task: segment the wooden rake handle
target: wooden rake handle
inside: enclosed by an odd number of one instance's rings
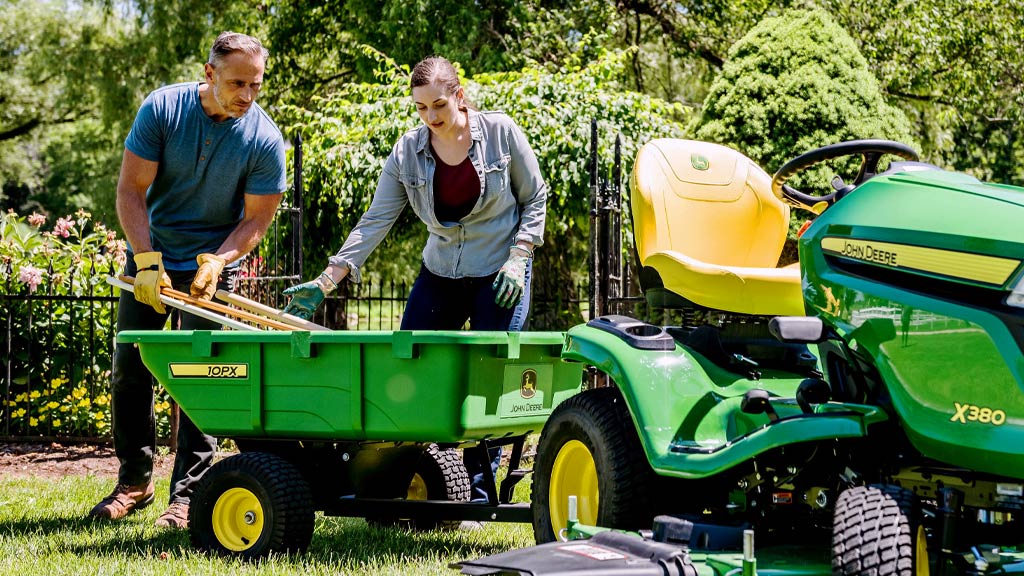
[[[225,327],[231,328],[242,331],[262,331],[262,329],[252,325],[243,323],[236,320],[203,308],[184,303],[170,296],[160,293],[159,298],[162,303],[168,306],[179,309],[220,324]],[[122,290],[132,292],[134,291],[134,285],[125,280],[134,280],[133,278],[127,277],[122,277],[108,276],[106,279],[107,283]]]
[[[265,305],[261,303],[224,290],[218,290],[215,295],[217,299],[224,301],[249,311],[253,313],[263,315],[270,318],[296,327],[296,328],[313,331],[331,331],[326,327],[280,311],[274,308]]]
[[[296,330],[296,327],[285,323],[273,320],[204,299],[196,298],[190,295],[165,286],[161,288],[161,294],[188,304],[194,306],[252,322],[272,329],[286,331]],[[134,285],[134,278],[129,276],[119,276],[119,280]]]

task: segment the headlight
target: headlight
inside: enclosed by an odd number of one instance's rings
[[[1024,276],[1022,276],[1017,283],[1006,300],[1006,305],[1020,308],[1024,308]]]

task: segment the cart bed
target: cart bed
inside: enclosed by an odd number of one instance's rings
[[[189,417],[204,432],[215,436],[337,440],[458,442],[538,432],[555,405],[581,390],[582,365],[560,361],[564,332],[347,331],[311,332],[167,331],[121,331],[118,342],[138,344],[144,363]]]

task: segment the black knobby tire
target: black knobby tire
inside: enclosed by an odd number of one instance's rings
[[[406,498],[410,497],[431,500],[454,501],[464,502],[470,500],[470,479],[461,455],[456,449],[441,449],[437,444],[431,444],[424,451],[417,463]],[[430,530],[434,529],[453,530],[459,527],[461,521],[443,521],[424,517],[405,519],[378,516],[366,518],[368,523],[379,526],[396,526],[416,530]]]
[[[555,526],[551,506],[558,506],[560,517],[565,517],[567,502],[552,502],[552,472],[561,451],[581,452],[580,442],[586,448],[596,473],[598,502],[596,524],[603,527],[623,529],[650,529],[652,517],[652,489],[654,477],[622,395],[618,388],[599,388],[573,396],[558,406],[543,428],[537,451],[532,490],[533,525],[536,542],[541,543],[554,541],[563,525]],[[589,521],[581,513],[580,522]],[[556,485],[555,493],[564,491]]]
[[[286,460],[275,455],[258,452],[246,452],[224,459],[205,473],[192,495],[189,512],[190,531],[192,544],[200,549],[224,555],[237,555],[248,558],[258,558],[273,552],[301,551],[306,549],[311,541],[314,525],[314,511],[310,488],[300,472]],[[263,527],[255,532],[249,532],[260,523]],[[231,508],[230,505],[239,503],[245,506]]]
[[[928,573],[928,562],[924,531],[920,523],[919,502],[912,491],[892,484],[851,487],[840,494],[834,511],[832,549],[832,569],[834,575],[850,576],[857,575],[887,576],[891,575],[908,576]]]

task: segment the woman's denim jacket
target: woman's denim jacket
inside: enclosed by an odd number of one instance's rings
[[[469,110],[469,123],[472,142],[468,153],[481,181],[480,198],[469,214],[459,222],[439,222],[435,216],[433,187],[435,160],[428,145],[429,127],[422,125],[404,134],[395,145],[385,164],[370,206],[330,263],[349,268],[352,281],[360,282],[360,269],[370,254],[381,242],[408,203],[430,231],[421,257],[429,272],[447,278],[482,277],[497,272],[509,256],[509,248],[520,239],[538,247],[543,243],[547,189],[534,154],[523,133],[509,117],[502,113]]]

